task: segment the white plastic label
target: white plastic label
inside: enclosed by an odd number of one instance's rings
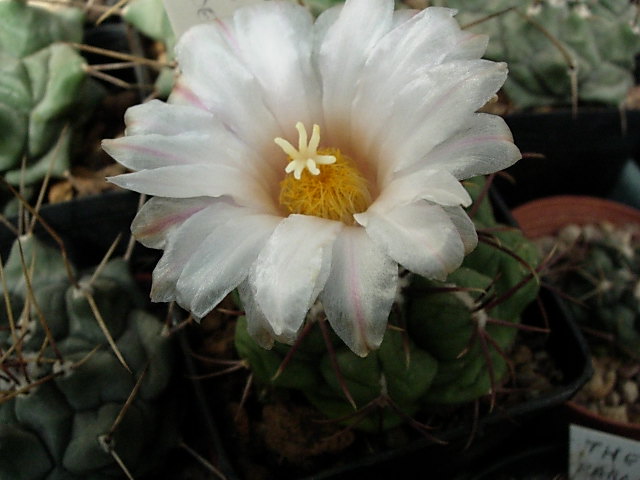
[[[598,479],[617,480],[640,480],[640,442],[576,425],[570,425],[569,480],[594,480]]]
[[[164,0],[165,9],[167,13],[176,36],[180,37],[186,30],[195,25],[215,20],[217,18],[224,17],[232,14],[237,8],[261,2],[265,0]]]

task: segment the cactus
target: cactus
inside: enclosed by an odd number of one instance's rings
[[[610,335],[617,347],[627,355],[640,360],[640,231],[637,226],[632,224],[616,227],[609,224],[590,224],[580,227],[573,225],[567,226],[559,233],[558,254],[559,260],[555,268],[549,272],[549,279],[574,301],[567,303],[579,324],[589,330]],[[549,239],[541,244],[546,245],[545,249],[549,249]]]
[[[171,379],[171,342],[161,334],[163,323],[142,309],[145,298],[138,290],[123,259],[110,260],[95,276],[95,270],[87,272],[76,283],[60,251],[45,244],[32,235],[24,235],[15,242],[2,272],[3,297],[0,320],[0,349],[2,361],[0,373],[0,478],[30,480],[98,480],[122,477],[121,461],[132,474],[139,475],[159,465],[162,457],[176,441],[178,420],[174,400],[164,394]],[[96,319],[97,310],[115,346],[109,347],[104,331]],[[130,372],[117,357],[118,351]],[[134,400],[125,408],[129,396]]]
[[[83,26],[83,13],[78,9],[66,8],[52,12],[15,0],[1,0],[0,5],[0,128],[3,132],[3,140],[0,144],[0,171],[9,183],[30,185],[38,182],[50,171],[53,176],[59,176],[68,168],[75,134],[100,101],[104,91],[101,86],[87,77],[85,60],[66,42],[81,42]],[[20,171],[23,161],[27,164],[24,172]]]
[[[523,108],[550,105],[567,105],[573,101],[572,74],[576,75],[578,99],[582,102],[619,106],[633,83],[634,56],[640,51],[640,37],[636,24],[637,6],[626,0],[530,0],[524,1],[502,0],[431,0],[431,5],[446,6],[460,10],[457,17],[462,25],[484,20],[470,27],[472,31],[490,35],[490,40],[486,58],[507,62],[510,70],[509,78],[503,88],[513,105]]]
[[[494,397],[498,384],[506,378],[509,368],[506,353],[514,341],[523,310],[537,295],[538,287],[532,270],[538,261],[537,249],[516,230],[499,228],[486,198],[474,215],[474,221],[480,232],[491,229],[491,234],[444,283],[432,281],[416,276],[408,277],[389,322],[401,328],[387,330],[381,348],[362,358],[350,351],[324,324],[321,308],[313,309],[301,339],[293,348],[278,343],[272,350],[264,350],[248,335],[244,318],[239,319],[236,331],[236,350],[250,367],[256,379],[263,384],[303,392],[309,401],[329,418],[344,419],[365,431],[393,428],[421,410],[436,405],[462,404],[486,395]],[[476,198],[482,190],[482,181],[474,179],[467,182],[467,188]]]
[[[123,19],[134,27],[143,34],[148,37],[164,44],[168,63],[174,60],[174,50],[176,39],[167,15],[164,8],[162,0],[133,0],[123,9],[122,14]],[[168,97],[174,85],[176,75],[175,68],[169,67],[163,67],[155,81],[155,92],[158,97],[163,98]]]

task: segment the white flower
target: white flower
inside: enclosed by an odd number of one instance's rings
[[[488,39],[459,29],[452,10],[440,8],[394,12],[394,0],[348,0],[344,6],[327,11],[315,22],[306,10],[289,2],[272,1],[237,10],[231,19],[190,29],[176,46],[182,75],[167,104],[156,101],[131,108],[126,115],[127,137],[103,142],[106,152],[135,172],[110,179],[118,186],[156,196],[142,208],[131,228],[142,244],[165,251],[154,272],[153,301],[175,301],[201,318],[232,290],[238,288],[248,319],[250,333],[266,348],[276,339],[293,343],[310,307],[319,299],[333,328],[351,349],[361,356],[380,345],[396,292],[399,265],[428,278],[444,279],[477,244],[475,228],[463,209],[471,201],[459,180],[504,169],[520,157],[505,122],[496,116],[475,112],[493,96],[507,77],[506,65],[481,59]]]

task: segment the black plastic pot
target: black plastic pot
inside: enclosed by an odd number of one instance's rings
[[[565,441],[556,443],[536,445],[532,447],[526,447],[507,454],[493,463],[481,467],[473,472],[469,472],[456,477],[455,480],[511,480],[515,479],[522,480],[549,480],[566,477],[558,477],[567,473],[568,459],[567,451],[568,445]]]
[[[607,198],[619,180],[623,167],[628,160],[640,157],[640,111],[630,110],[623,113],[615,109],[590,110],[580,109],[575,119],[570,111],[552,111],[544,113],[522,113],[507,115],[505,119],[512,131],[515,143],[526,157],[505,171],[516,180],[514,184],[504,181],[499,184],[500,190],[508,205],[512,207],[536,198],[560,194],[593,195]]]
[[[116,249],[115,254],[123,254],[130,237],[130,226],[139,205],[139,195],[129,191],[112,191],[99,195],[81,198],[58,204],[49,204],[42,207],[39,212],[40,217],[64,244],[73,263],[80,266],[96,265],[119,234],[121,239]],[[15,235],[7,225],[0,223],[0,252],[4,259],[14,241]],[[56,240],[48,232],[42,222],[38,221],[33,232],[48,243],[55,244]],[[137,245],[136,250],[149,254],[153,253]],[[16,226],[20,223],[14,218],[9,222]]]

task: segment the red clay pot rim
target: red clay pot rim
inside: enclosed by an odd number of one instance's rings
[[[611,419],[590,410],[584,406],[572,400],[568,400],[565,405],[568,409],[573,420],[577,423],[613,434],[635,439],[640,441],[640,424],[636,423],[626,423]]]
[[[564,195],[541,198],[527,203],[513,209],[512,214],[525,235],[530,238],[537,238],[555,233],[563,227],[571,223],[581,225],[606,221],[618,225],[632,223],[640,224],[640,211],[632,207],[613,201],[597,197],[570,195]]]

